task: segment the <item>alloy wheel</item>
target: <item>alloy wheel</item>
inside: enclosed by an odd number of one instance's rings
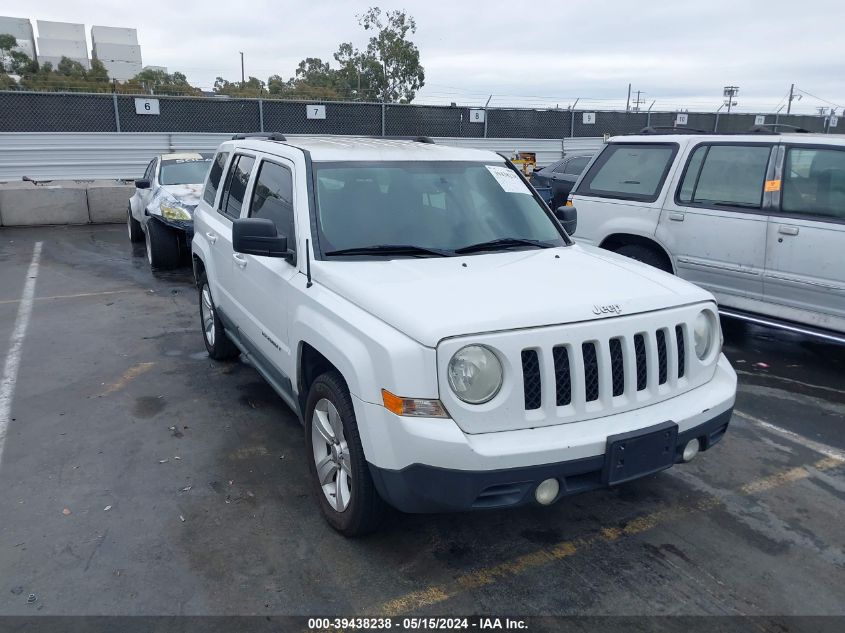
[[[344,433],[342,420],[334,404],[326,398],[322,398],[316,404],[312,418],[312,444],[317,476],[324,495],[333,509],[338,512],[343,512],[349,505],[352,496],[351,479],[351,457]]]

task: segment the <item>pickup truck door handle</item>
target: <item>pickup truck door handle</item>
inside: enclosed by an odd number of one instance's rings
[[[673,221],[680,221],[678,222],[684,221],[685,217],[685,214],[681,212],[670,212],[669,215],[669,219]]]
[[[217,239],[217,235],[212,232],[208,232],[207,231],[206,236],[212,245],[216,243]]]
[[[787,225],[779,225],[778,230],[779,234],[794,236],[799,234],[799,227],[795,226]]]
[[[242,268],[246,267],[247,261],[243,255],[238,253],[233,253],[233,259],[238,266]]]

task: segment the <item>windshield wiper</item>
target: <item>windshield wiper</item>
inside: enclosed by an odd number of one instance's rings
[[[457,254],[463,254],[488,250],[505,250],[511,248],[522,246],[532,246],[538,248],[552,248],[554,245],[542,241],[531,239],[506,237],[496,239],[459,248],[454,251]]]
[[[391,244],[375,245],[334,250],[323,254],[327,256],[384,255],[436,256],[443,257],[447,257],[455,254],[451,251],[413,245]]]

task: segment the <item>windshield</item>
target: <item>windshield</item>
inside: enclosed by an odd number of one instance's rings
[[[435,162],[320,163],[314,165],[317,189],[317,223],[321,249],[325,253],[385,245],[399,245],[453,254],[456,250],[497,240],[509,240],[506,244],[491,245],[489,251],[504,248],[537,248],[532,242],[539,242],[546,246],[561,246],[566,243],[554,223],[526,185],[503,163],[491,164],[439,161]]]
[[[160,176],[159,181],[161,185],[200,184],[204,182],[206,174],[212,159],[169,160],[163,160],[161,164]]]

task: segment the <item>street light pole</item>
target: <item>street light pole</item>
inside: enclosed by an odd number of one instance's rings
[[[241,62],[241,85],[242,89],[245,84],[244,60],[244,54],[241,50],[240,54]]]

